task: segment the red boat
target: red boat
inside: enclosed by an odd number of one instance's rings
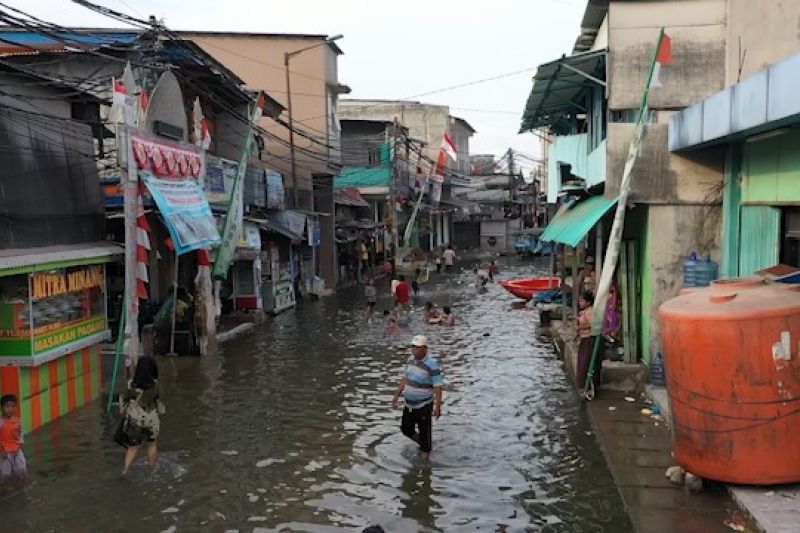
[[[525,278],[498,281],[500,285],[511,293],[519,298],[526,300],[530,300],[538,293],[543,291],[560,287],[561,281],[560,277],[546,276],[545,277]]]

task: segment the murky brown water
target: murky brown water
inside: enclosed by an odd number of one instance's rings
[[[512,297],[497,285],[480,292],[455,276],[426,283],[412,319],[403,334],[389,335],[381,324],[363,325],[360,296],[355,292],[312,303],[273,319],[225,347],[219,357],[159,359],[167,411],[162,423],[161,464],[155,473],[140,464],[127,479],[120,476],[122,450],[110,441],[112,421],[106,418],[98,402],[27,437],[27,451],[33,481],[24,492],[0,498],[0,531],[21,531],[153,531],[359,531],[367,525],[380,524],[389,532],[448,531],[628,531],[631,526],[581,407],[549,345],[535,337],[535,313],[511,308]],[[388,409],[411,332],[428,334],[434,355],[444,364],[447,384],[444,413],[434,427],[434,450],[430,465],[417,460],[415,445],[399,434],[399,412]],[[454,308],[460,324],[451,330],[423,324],[420,307],[428,299]],[[511,267],[501,275],[530,273],[532,264]],[[379,310],[388,305],[388,297],[379,302]]]

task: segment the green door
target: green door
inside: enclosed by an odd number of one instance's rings
[[[739,259],[739,276],[749,276],[764,268],[772,266],[779,263],[781,218],[781,212],[778,208],[767,206],[746,205],[741,207]]]

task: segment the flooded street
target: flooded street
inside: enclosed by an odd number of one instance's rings
[[[155,531],[359,531],[367,525],[381,524],[387,532],[450,531],[629,531],[630,525],[585,414],[549,344],[535,335],[536,313],[511,308],[512,297],[496,284],[483,293],[468,285],[472,277],[452,275],[424,284],[410,321],[399,334],[389,334],[381,321],[364,326],[361,295],[354,289],[267,320],[227,345],[216,357],[159,359],[167,414],[162,418],[161,464],[154,473],[139,463],[127,479],[120,476],[123,451],[110,440],[114,420],[105,417],[99,401],[28,436],[26,447],[33,481],[24,492],[0,499],[1,531]],[[416,446],[399,432],[400,412],[388,408],[413,332],[429,335],[431,354],[443,364],[446,388],[442,419],[434,423],[434,448],[429,465],[416,458]],[[455,328],[423,325],[421,306],[427,300],[452,307],[459,320]],[[500,277],[531,273],[532,263],[506,268]],[[389,306],[388,282],[379,283],[379,312]]]

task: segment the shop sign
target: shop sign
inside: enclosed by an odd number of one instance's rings
[[[204,180],[204,187],[207,200],[211,204],[227,206],[230,201],[231,192],[232,192],[238,166],[236,162],[229,160],[206,155],[206,170]]]
[[[260,229],[257,225],[250,223],[245,223],[241,237],[238,244],[238,248],[243,248],[259,250],[261,249]]]
[[[33,299],[37,300],[50,297],[102,286],[104,282],[104,268],[100,265],[92,265],[76,271],[69,272],[62,270],[34,273],[32,279]]]
[[[105,317],[98,317],[91,320],[75,325],[44,335],[34,338],[33,345],[33,354],[39,354],[47,351],[76,341],[83,338],[105,331],[106,327],[106,322]]]

